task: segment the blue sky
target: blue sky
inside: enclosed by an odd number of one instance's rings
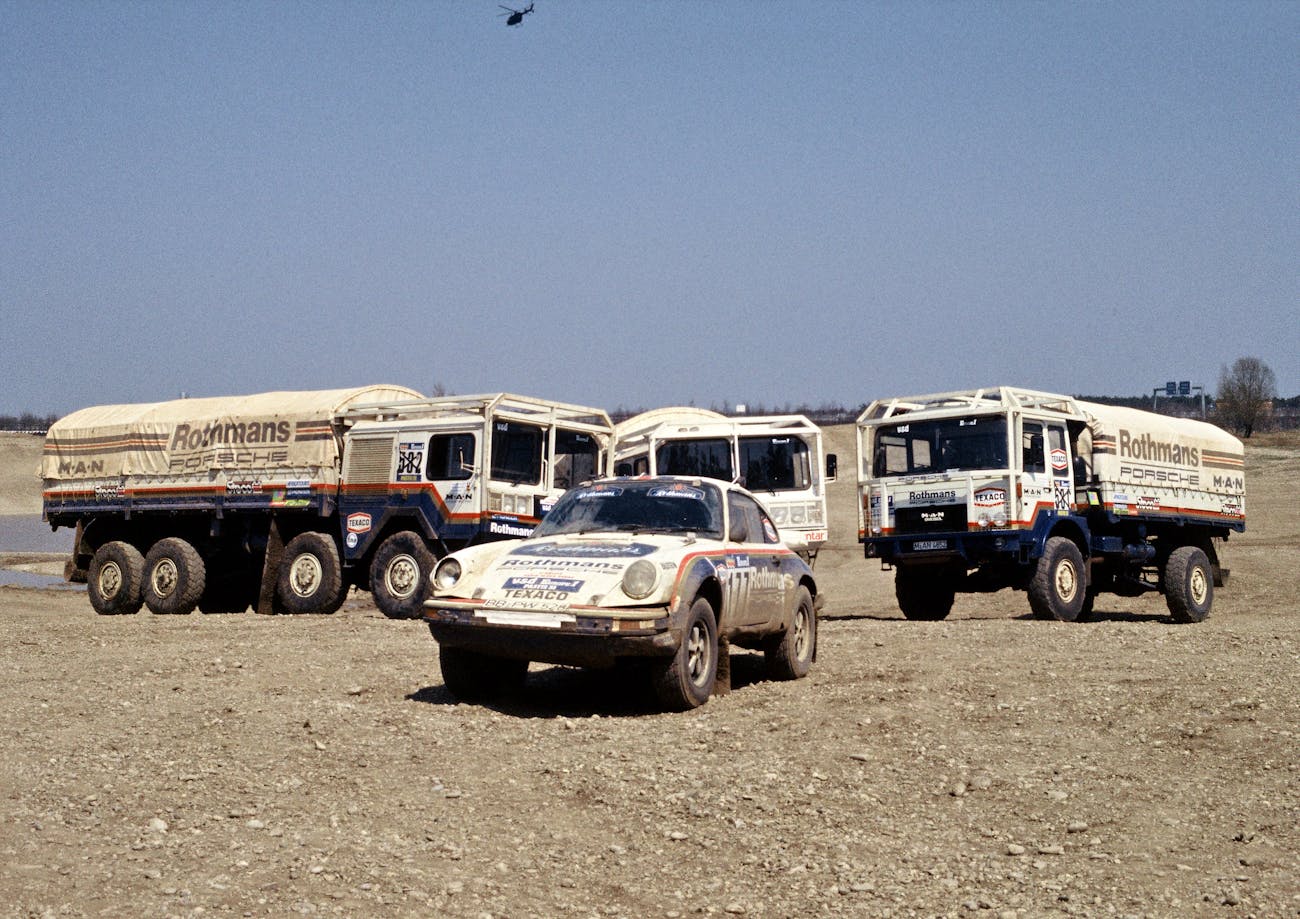
[[[97,403],[385,382],[464,393],[503,390],[613,408],[681,403],[858,404],[877,397],[1005,383],[1077,394],[1139,394],[1173,378],[1213,388],[1221,366],[1247,354],[1273,367],[1281,395],[1300,394],[1300,3],[822,3],[539,0],[520,28],[506,28],[495,2],[0,2],[0,362],[0,411],[59,412]]]

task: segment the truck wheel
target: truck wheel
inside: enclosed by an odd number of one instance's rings
[[[168,537],[156,542],[145,557],[143,592],[144,603],[154,614],[190,614],[195,608],[205,589],[206,572],[204,562],[195,548],[182,538]]]
[[[1072,622],[1077,620],[1084,608],[1086,591],[1083,556],[1077,545],[1069,538],[1057,536],[1048,539],[1034,575],[1028,586],[1027,591],[1032,612],[1037,618]]]
[[[314,614],[331,614],[341,606],[346,594],[343,586],[341,563],[336,544],[326,535],[316,532],[304,532],[295,537],[286,545],[277,580],[277,593],[285,609],[291,613]]]
[[[459,648],[439,646],[439,661],[445,687],[458,698],[467,702],[487,702],[499,699],[523,687],[528,668],[528,661],[497,657]]]
[[[87,576],[88,595],[93,608],[99,615],[133,614],[138,612],[143,602],[142,590],[145,561],[138,549],[126,542],[112,541],[101,546],[94,554]]]
[[[1201,622],[1208,617],[1212,606],[1214,589],[1213,574],[1208,558],[1203,550],[1194,546],[1182,546],[1172,552],[1166,564],[1164,579],[1167,605],[1175,621],[1181,623]]]
[[[791,680],[806,677],[816,656],[817,620],[812,597],[806,587],[799,587],[791,626],[781,635],[764,647],[765,667],[770,678],[777,680]]]
[[[437,560],[419,535],[410,531],[402,531],[387,538],[376,551],[370,570],[371,591],[376,607],[387,617],[393,619],[417,619],[422,613],[428,578]]]
[[[955,600],[955,588],[951,577],[931,566],[899,566],[895,574],[895,589],[898,605],[906,619],[918,621],[936,621],[944,619],[949,615]]]
[[[708,600],[702,597],[696,599],[689,612],[680,644],[675,654],[665,662],[657,661],[653,673],[653,683],[657,698],[666,709],[683,712],[706,703],[715,688],[719,653],[716,621],[714,612]]]

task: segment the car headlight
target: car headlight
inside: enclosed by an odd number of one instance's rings
[[[652,593],[658,580],[658,570],[655,565],[644,559],[639,559],[631,564],[626,570],[622,579],[622,588],[625,594],[634,599],[643,599]]]
[[[433,573],[433,580],[435,588],[439,590],[447,590],[455,586],[462,576],[462,567],[458,561],[453,558],[448,557],[439,562]]]

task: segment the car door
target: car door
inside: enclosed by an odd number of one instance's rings
[[[757,626],[772,622],[781,616],[783,593],[782,559],[778,533],[772,521],[752,497],[735,491],[728,493],[727,596],[731,603],[732,623],[736,625]]]

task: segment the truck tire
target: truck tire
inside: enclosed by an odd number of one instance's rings
[[[439,664],[446,689],[460,700],[477,703],[494,701],[517,691],[523,686],[528,668],[528,661],[497,657],[460,648],[439,646]]]
[[[1034,575],[1028,585],[1027,591],[1031,610],[1036,618],[1072,622],[1078,620],[1084,608],[1086,591],[1084,561],[1078,546],[1066,537],[1056,536],[1048,539]]]
[[[87,576],[87,586],[90,603],[99,615],[133,614],[138,612],[143,602],[142,590],[145,561],[138,549],[126,542],[112,541],[100,546],[94,554]]]
[[[1212,607],[1214,590],[1213,573],[1208,557],[1202,549],[1194,546],[1182,546],[1172,552],[1166,564],[1164,581],[1167,605],[1175,621],[1181,623],[1203,622],[1208,616]]]
[[[917,621],[936,621],[945,619],[951,611],[955,598],[955,588],[952,578],[945,573],[931,566],[905,566],[897,567],[895,574],[895,592],[899,607],[906,619]]]
[[[286,545],[277,579],[277,595],[287,612],[302,614],[331,614],[339,609],[346,595],[343,585],[341,563],[336,543],[326,535],[316,532],[305,532],[296,536]]]
[[[653,684],[659,703],[669,711],[686,711],[697,707],[708,701],[715,688],[719,655],[719,647],[715,614],[707,598],[696,598],[688,614],[681,642],[675,654],[665,661],[656,661],[653,670]]]
[[[765,668],[770,678],[777,680],[791,680],[801,678],[807,675],[816,656],[817,621],[813,599],[806,587],[800,587],[797,592],[793,617],[790,627],[764,647]]]
[[[142,592],[145,605],[155,614],[169,614],[184,615],[192,613],[204,591],[206,576],[205,564],[196,549],[186,540],[176,537],[166,537],[155,543],[145,557],[143,588]]]
[[[376,552],[371,565],[370,574],[371,591],[376,607],[389,619],[411,619],[421,617],[429,577],[436,562],[434,554],[428,549],[420,535],[411,531],[401,531],[385,539]]]

